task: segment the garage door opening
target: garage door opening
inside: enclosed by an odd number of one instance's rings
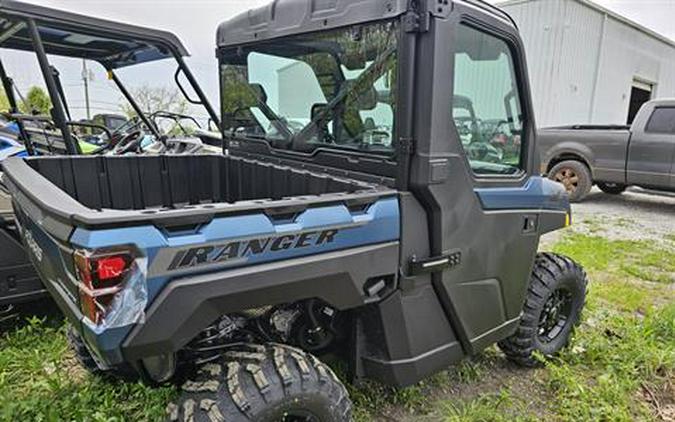
[[[627,120],[627,124],[631,125],[634,119],[642,105],[652,99],[653,85],[648,83],[643,82],[636,80],[634,80],[632,85],[630,98],[629,109]]]

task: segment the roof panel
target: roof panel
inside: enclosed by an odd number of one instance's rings
[[[188,52],[178,38],[172,33],[86,16],[11,0],[0,0],[0,27],[7,36],[0,35],[0,47],[33,51],[32,44],[26,27],[12,30],[11,25],[31,19],[36,22],[46,50],[48,54],[89,59],[99,61],[106,67],[112,69],[150,61],[160,60],[169,57],[174,53],[186,57]]]

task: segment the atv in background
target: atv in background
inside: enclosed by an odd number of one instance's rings
[[[0,132],[0,161],[13,156],[40,156],[68,154],[120,155],[134,153],[160,154],[165,153],[205,153],[222,151],[222,138],[218,130],[219,120],[184,60],[188,53],[176,36],[170,33],[75,14],[26,3],[4,0],[0,4],[0,49],[27,52],[36,57],[53,107],[49,115],[24,114],[19,111],[19,101],[23,99],[5,64],[0,59],[0,77],[11,108],[3,114]],[[61,80],[62,76],[52,62],[66,59],[89,60],[101,65],[118,90],[109,101],[117,102],[120,94],[125,99],[137,117],[129,120],[119,115],[97,115],[90,121],[75,121]],[[10,306],[39,297],[44,290],[23,248],[8,194],[0,191],[0,308],[0,312]],[[176,69],[172,81],[189,102],[208,116],[215,131],[204,130],[194,117],[165,112],[148,113],[140,108],[135,98],[117,73],[138,66],[162,62],[170,65],[173,60]],[[186,120],[191,120],[197,130],[187,130]],[[163,125],[162,119],[173,123]]]

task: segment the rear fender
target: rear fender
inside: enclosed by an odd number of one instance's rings
[[[160,293],[148,310],[145,324],[136,326],[125,342],[123,350],[128,361],[178,351],[221,315],[269,305],[288,303],[310,298],[318,298],[341,310],[354,308],[382,299],[376,294],[370,296],[364,287],[367,281],[377,277],[394,280],[398,266],[399,245],[396,241],[331,252],[315,256],[309,256],[188,277],[174,279]]]
[[[553,167],[554,163],[570,159],[582,162],[588,167],[592,175],[593,171],[592,163],[593,164],[595,160],[593,151],[586,145],[579,142],[571,141],[566,141],[555,145],[548,151],[542,161],[542,168],[547,172]]]

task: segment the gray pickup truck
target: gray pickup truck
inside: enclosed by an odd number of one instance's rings
[[[631,126],[596,126],[580,125],[542,129],[538,133],[538,145],[541,162],[541,171],[551,179],[564,184],[572,201],[580,201],[587,195],[595,183],[603,191],[610,194],[621,194],[629,185],[665,191],[675,191],[675,99],[661,99],[651,101],[643,105]]]

